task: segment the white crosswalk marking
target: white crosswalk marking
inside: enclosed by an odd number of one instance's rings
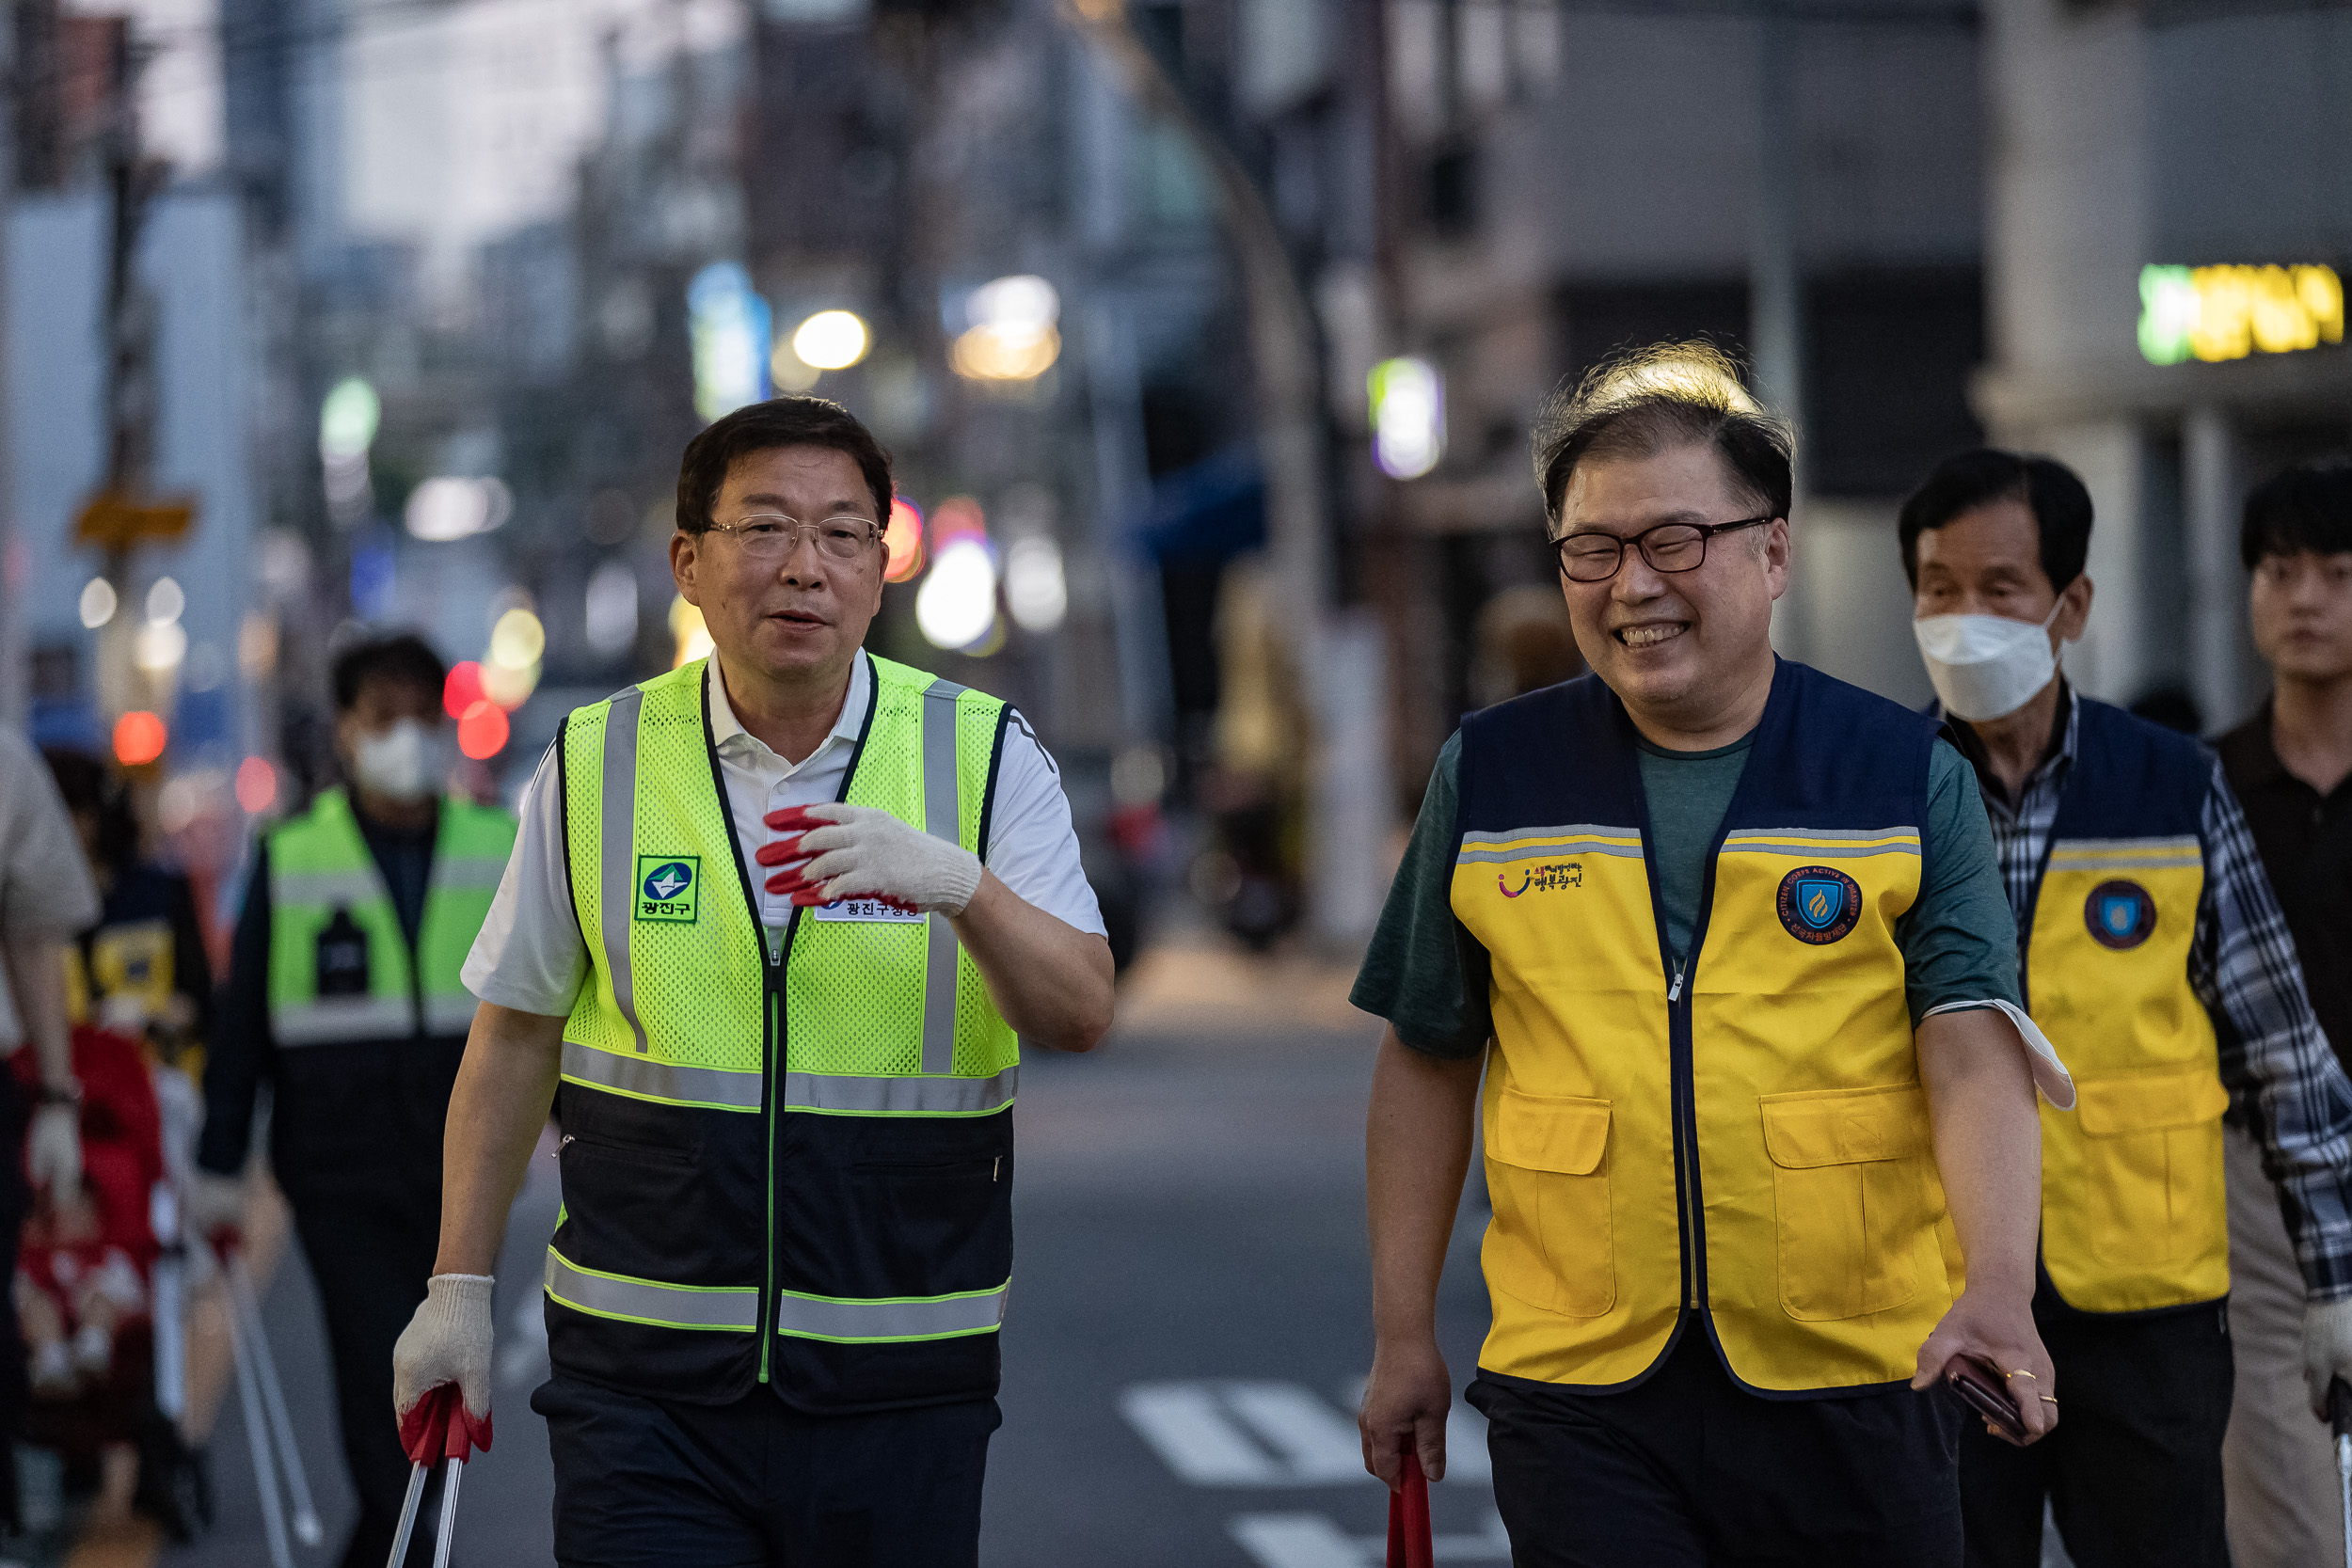
[[[1261,1568],[1366,1568],[1367,1560],[1363,1544],[1343,1532],[1329,1518],[1313,1513],[1244,1514],[1230,1521],[1229,1530]]]
[[[1208,1380],[1136,1385],[1121,1392],[1119,1402],[1123,1417],[1180,1479],[1193,1485],[1262,1488],[1378,1484],[1362,1469],[1360,1439],[1349,1410],[1360,1396],[1360,1379],[1343,1389],[1337,1404],[1296,1384],[1261,1380]],[[1484,1417],[1457,1404],[1448,1418],[1448,1481],[1482,1485],[1491,1481]]]
[[[1197,1486],[1279,1486],[1292,1483],[1283,1466],[1251,1442],[1221,1409],[1214,1385],[1200,1383],[1137,1385],[1121,1392],[1119,1404],[1125,1418],[1181,1479]]]
[[[1228,1529],[1261,1568],[1378,1568],[1385,1560],[1386,1536],[1352,1537],[1327,1516],[1303,1513],[1247,1514],[1231,1519]],[[1510,1560],[1510,1543],[1498,1515],[1489,1515],[1486,1528],[1476,1535],[1435,1535],[1432,1541],[1434,1560],[1442,1562],[1490,1562]]]
[[[1224,1390],[1227,1404],[1287,1462],[1292,1484],[1349,1484],[1370,1479],[1364,1469],[1361,1442],[1355,1423],[1311,1391],[1292,1383],[1251,1382],[1229,1384]]]

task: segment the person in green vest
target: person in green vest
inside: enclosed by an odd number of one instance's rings
[[[442,1129],[475,1005],[459,974],[482,922],[516,834],[513,815],[449,795],[442,660],[421,638],[406,633],[356,643],[333,662],[334,751],[347,785],[322,790],[307,810],[264,832],[256,851],[204,1071],[205,1117],[187,1214],[199,1235],[241,1224],[255,1095],[263,1080],[272,1085],[271,1161],[319,1291],[334,1366],[342,1440],[360,1512],[341,1560],[378,1568],[389,1557],[409,1465],[380,1412],[390,1391],[391,1346],[419,1300],[435,1252],[440,1205]]]
[[[1113,962],[1053,761],[1009,704],[864,651],[882,598],[893,489],[889,457],[854,416],[827,400],[781,396],[721,418],[685,449],[670,551],[677,591],[702,611],[715,652],[571,713],[522,802],[522,836],[464,976],[482,1000],[449,1116],[441,1245],[427,1294],[395,1352],[395,1412],[453,1383],[477,1418],[489,1412],[493,1264],[511,1203],[553,1104],[564,1203],[542,1272],[551,1373],[531,1403],[547,1419],[554,1468],[554,1555],[564,1567],[791,1563],[792,1568],[973,1568],[1011,1266],[1012,1108],[1021,1044],[1089,1051],[1110,1023]]]

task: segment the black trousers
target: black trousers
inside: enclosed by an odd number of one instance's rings
[[[2233,1400],[2233,1358],[2224,1307],[2218,1303],[2155,1316],[2040,1315],[2039,1328],[2056,1367],[2061,1415],[2057,1431],[2028,1449],[2016,1449],[1989,1436],[1974,1422],[1963,1437],[1961,1472],[1968,1568],[2034,1568],[2040,1561],[2045,1497],[2076,1568],[2228,1568],[2220,1450]]]
[[[557,1562],[569,1568],[976,1568],[987,1444],[1002,1418],[993,1399],[870,1414],[814,1416],[792,1410],[764,1386],[727,1405],[701,1406],[653,1401],[558,1373],[533,1392],[532,1407],[547,1419],[554,1470],[554,1529]]]
[[[411,1466],[400,1446],[392,1403],[391,1358],[394,1343],[424,1296],[437,1248],[438,1196],[387,1180],[375,1194],[339,1185],[332,1191],[290,1193],[296,1230],[319,1292],[332,1361],[342,1449],[360,1511],[342,1560],[346,1568],[383,1568],[390,1549]],[[429,1565],[433,1540],[422,1526],[411,1542],[408,1563]]]
[[[1737,1386],[1703,1334],[1687,1325],[1680,1341],[1645,1382],[1622,1393],[1585,1395],[1482,1373],[1469,1387],[1469,1402],[1486,1415],[1497,1503],[1511,1539],[1515,1568],[1956,1568],[1962,1558],[1955,1463],[1960,1409],[1942,1389],[1915,1394],[1904,1387],[1836,1399],[1773,1401]]]

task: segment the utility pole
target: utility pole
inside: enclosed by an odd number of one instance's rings
[[[191,501],[153,497],[152,475],[158,397],[154,362],[158,302],[137,276],[137,254],[146,210],[159,170],[141,157],[135,94],[137,61],[126,19],[112,23],[108,119],[101,141],[111,206],[104,340],[107,346],[107,464],[104,481],[76,519],[75,541],[103,550],[103,577],[114,592],[115,610],[99,633],[98,690],[101,711],[109,721],[136,707],[165,708],[176,683],[176,664],[147,673],[135,666],[139,617],[131,598],[133,556],[139,544],[184,535],[195,515]]]
[[[7,102],[0,108],[0,724],[18,727],[26,718],[25,653],[18,598],[24,554],[18,540],[14,455],[12,444],[13,380],[10,371],[11,342],[7,330],[11,280],[6,264],[17,178],[17,119],[24,87],[18,74],[16,0],[0,5],[0,81],[7,83]]]

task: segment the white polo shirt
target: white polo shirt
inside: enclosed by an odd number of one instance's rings
[[[477,999],[516,1010],[550,1016],[568,1015],[591,966],[570,895],[557,771],[549,750],[523,795],[516,847],[461,975]],[[1081,866],[1079,847],[1057,766],[1016,709],[1008,717],[986,855],[988,867],[1019,897],[1081,931],[1105,935],[1098,905]],[[742,727],[717,677],[707,682],[707,707],[744,867],[751,874],[763,925],[779,929],[791,917],[790,896],[768,894],[755,851],[775,837],[763,817],[785,807],[830,803],[838,798],[873,688],[870,659],[859,652],[840,715],[820,746],[797,764],[785,759]]]

